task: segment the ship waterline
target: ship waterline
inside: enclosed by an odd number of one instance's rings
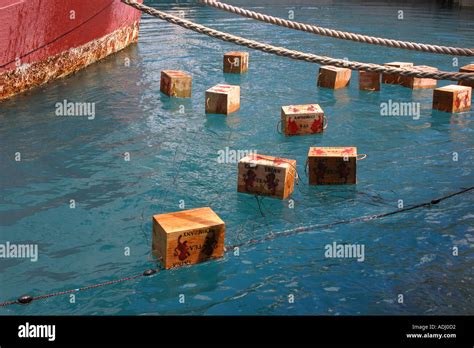
[[[87,0],[80,4],[70,0],[57,5],[54,0],[50,0],[38,7],[39,3],[35,0],[27,4],[20,1],[5,7],[1,6],[5,0],[0,0],[0,19],[5,21],[8,16],[9,22],[1,31],[0,48],[4,49],[0,57],[0,101],[30,89],[44,84],[50,81],[70,75],[138,41],[138,37],[140,22],[140,12],[130,8],[123,4],[119,0],[107,1],[97,1]],[[32,18],[40,15],[44,8],[48,8],[52,11],[60,11],[64,21],[47,18],[37,24],[41,27],[47,27],[43,36],[35,37],[35,32],[30,30],[24,22],[25,13]],[[70,20],[75,23],[71,28]],[[9,33],[5,32],[10,24]]]
[[[76,72],[126,47],[132,43],[136,43],[138,39],[139,22],[135,22],[130,26],[124,27],[102,38],[95,40],[76,48],[72,48],[66,51],[42,61],[31,64],[20,65],[18,68],[0,74],[0,79],[3,83],[0,86],[0,99],[5,99],[32,88],[46,83],[57,78],[61,78]]]

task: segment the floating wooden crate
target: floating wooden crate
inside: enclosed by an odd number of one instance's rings
[[[240,108],[240,86],[221,84],[219,84],[207,90],[205,94],[206,104],[206,113],[217,114],[229,114],[236,111]]]
[[[433,95],[433,109],[453,113],[457,112],[461,112],[470,110],[471,104],[472,91],[472,87],[467,86],[455,85],[450,85],[441,87],[434,90]]]
[[[359,71],[359,88],[360,90],[369,91],[378,91],[380,90],[381,80],[381,74],[376,72],[364,71]]]
[[[291,195],[294,189],[294,182],[296,174],[296,160],[254,154],[245,157],[240,160],[238,166],[238,192],[261,195],[265,195],[281,199],[285,199]]]
[[[192,93],[192,76],[182,71],[172,70],[165,70],[161,72],[160,91],[167,95],[171,97],[184,98],[190,98]]]
[[[460,72],[469,73],[473,73],[474,75],[474,64],[471,64],[464,66],[459,69]],[[474,88],[474,81],[459,81],[458,83],[459,85],[468,86]]]
[[[318,86],[320,87],[334,89],[338,89],[346,87],[349,85],[352,71],[350,69],[331,66],[321,66],[319,70],[318,79]]]
[[[225,224],[213,210],[208,207],[194,209],[165,214],[153,215],[153,224],[152,252],[161,262],[166,269],[199,263],[211,259],[222,257],[224,253]]]
[[[282,133],[288,136],[319,133],[323,132],[325,125],[325,119],[324,112],[318,104],[309,104],[305,105],[283,106],[281,110]]]
[[[308,154],[308,162],[309,184],[312,185],[350,184],[356,184],[356,171],[357,151],[357,147],[310,147]]]
[[[415,89],[425,89],[436,88],[437,84],[437,80],[435,79],[414,77],[402,76],[401,79],[401,85],[408,88]],[[413,68],[421,71],[428,72],[436,72],[439,70],[435,67],[433,67],[422,65],[420,66],[414,66]]]
[[[402,76],[398,74],[383,74],[382,77],[382,82],[385,84],[401,84],[402,80]],[[392,62],[388,63],[385,63],[384,66],[399,68],[409,68],[413,67],[413,63],[409,62]]]
[[[248,71],[249,59],[249,52],[243,52],[233,51],[225,54],[224,56],[223,65],[224,69],[224,73],[233,73],[238,74],[243,73]]]

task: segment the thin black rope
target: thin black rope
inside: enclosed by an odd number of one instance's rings
[[[247,241],[225,247],[225,251],[229,252],[241,247],[261,243],[279,238],[311,231],[318,229],[326,229],[334,226],[359,222],[365,222],[383,218],[397,214],[406,212],[425,207],[430,207],[448,199],[468,192],[474,190],[474,185],[456,192],[422,203],[380,214],[357,217],[333,222],[326,224],[316,224],[294,228],[278,232],[271,232],[259,239],[251,239]],[[5,307],[16,304],[21,304],[26,305],[32,302],[46,299],[67,294],[75,293],[101,287],[143,278],[156,274],[160,269],[150,269],[140,274],[90,285],[73,289],[35,296],[30,296],[26,295],[20,297],[16,300],[7,301],[0,303],[0,307]]]
[[[68,290],[45,294],[37,296],[33,296],[25,295],[20,297],[16,300],[11,301],[7,301],[0,303],[0,307],[4,307],[9,306],[15,304],[20,304],[25,305],[29,304],[34,301],[44,300],[50,298],[84,291],[92,289],[106,286],[125,282],[141,278],[150,276],[158,272],[160,270],[150,269],[140,274],[135,275],[113,280],[108,281],[85,286],[83,287]]]
[[[439,203],[442,201],[461,194],[465,193],[474,189],[474,186],[473,186],[457,192],[434,199],[429,202],[422,203],[404,208],[399,209],[385,213],[358,217],[334,222],[326,224],[316,224],[305,226],[303,226],[278,232],[266,236],[261,239],[253,239],[242,243],[229,246],[226,247],[226,251],[233,250],[233,249],[252,244],[256,244],[282,237],[293,235],[305,232],[313,231],[317,229],[326,229],[335,226],[345,224],[349,224],[357,222],[365,222],[374,220],[409,211],[423,207],[430,207]]]

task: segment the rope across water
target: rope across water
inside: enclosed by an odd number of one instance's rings
[[[295,59],[327,65],[341,66],[357,70],[363,70],[384,73],[393,73],[405,76],[455,80],[465,79],[474,81],[474,74],[450,73],[441,71],[436,73],[419,71],[415,69],[409,70],[385,67],[380,65],[346,61],[287,49],[279,47],[268,45],[211,29],[152,8],[129,0],[120,0],[125,3],[151,15],[188,29],[240,45],[270,53]],[[274,233],[270,233],[260,239],[252,239],[242,243],[224,247],[226,252],[232,251],[236,248],[248,245],[260,243],[291,235],[327,228],[338,225],[370,221],[425,207],[429,207],[449,198],[474,190],[474,185],[451,194],[423,203],[385,213],[342,220],[326,224],[319,224],[303,226]],[[88,290],[147,277],[155,274],[158,270],[150,269],[140,274],[68,290],[35,296],[23,296],[15,300],[1,302],[0,307],[5,307],[16,304],[29,304],[34,301],[43,300],[54,297]]]
[[[204,4],[222,10],[236,14],[241,16],[292,29],[312,33],[318,35],[364,43],[402,49],[419,51],[440,54],[463,56],[474,56],[474,49],[467,48],[451,47],[405,41],[382,38],[331,29],[284,19],[267,15],[262,13],[252,11],[217,1],[211,0],[198,0]]]
[[[22,304],[26,305],[34,301],[42,300],[63,295],[75,293],[92,289],[125,282],[152,275],[158,271],[151,269],[140,274],[104,282],[73,289],[52,293],[41,295],[35,297],[26,295],[21,297],[16,300],[8,301],[0,303],[0,307],[4,307],[9,306],[15,304]]]
[[[384,218],[389,216],[414,210],[420,208],[428,208],[445,200],[468,192],[474,190],[473,186],[426,202],[380,214],[357,217],[349,219],[337,221],[326,224],[317,224],[302,226],[274,233],[271,232],[259,239],[251,239],[239,244],[229,245],[225,247],[225,252],[230,252],[238,248],[245,246],[257,244],[283,237],[299,234],[312,231],[325,229],[339,225],[371,221]],[[136,275],[95,284],[73,289],[62,291],[41,295],[35,297],[31,296],[23,296],[15,300],[6,301],[0,303],[0,308],[18,304],[27,305],[34,301],[42,300],[50,298],[83,291],[138,279],[150,276],[155,274],[159,271],[154,269],[150,269],[140,274]]]
[[[120,0],[124,3],[144,12],[168,22],[199,33],[225,41],[268,53],[293,59],[324,65],[329,65],[357,70],[414,77],[425,78],[429,78],[439,80],[449,80],[458,81],[463,80],[470,81],[474,81],[474,73],[466,73],[439,71],[422,71],[415,68],[407,69],[402,69],[375,64],[350,61],[312,54],[266,44],[209,28],[150,7],[131,0]]]

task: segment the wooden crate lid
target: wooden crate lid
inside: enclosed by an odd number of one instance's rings
[[[223,84],[219,84],[217,85],[212,87],[207,90],[206,92],[216,93],[227,94],[231,92],[236,90],[240,90],[240,86],[231,85]]]
[[[438,71],[439,69],[435,67],[424,65],[419,65],[412,67],[417,70],[426,71],[435,72],[433,71]]]
[[[471,89],[471,87],[467,86],[457,85],[451,84],[453,85],[449,85],[442,87],[437,88],[434,90],[439,91],[451,92],[458,91],[465,91]]]
[[[160,73],[168,75],[170,77],[176,77],[174,78],[181,77],[191,77],[191,75],[183,71],[175,70],[164,70]]]
[[[357,157],[357,147],[310,147],[308,154],[308,157],[346,157],[344,156],[351,157]]]
[[[248,56],[249,54],[248,52],[240,51],[231,51],[226,53],[225,52],[225,56],[229,55],[230,56]]]
[[[296,105],[282,106],[282,108],[283,112],[287,115],[298,114],[319,113],[323,113],[323,109],[321,108],[319,104],[307,104],[303,105]]]
[[[199,208],[170,213],[154,215],[153,220],[157,222],[167,233],[170,233],[188,230],[210,227],[225,224],[212,209],[208,207]]]
[[[320,69],[329,70],[337,72],[350,70],[351,69],[339,67],[327,65],[324,65],[320,67]]]
[[[272,167],[287,168],[296,166],[296,160],[275,157],[262,155],[258,154],[252,154],[242,158],[238,163],[243,163],[255,165],[260,165]]]
[[[465,66],[464,66],[460,68],[460,72],[473,72],[474,74],[474,64],[470,64]]]
[[[402,67],[412,67],[414,64],[410,62],[389,62],[384,64],[385,66]]]

